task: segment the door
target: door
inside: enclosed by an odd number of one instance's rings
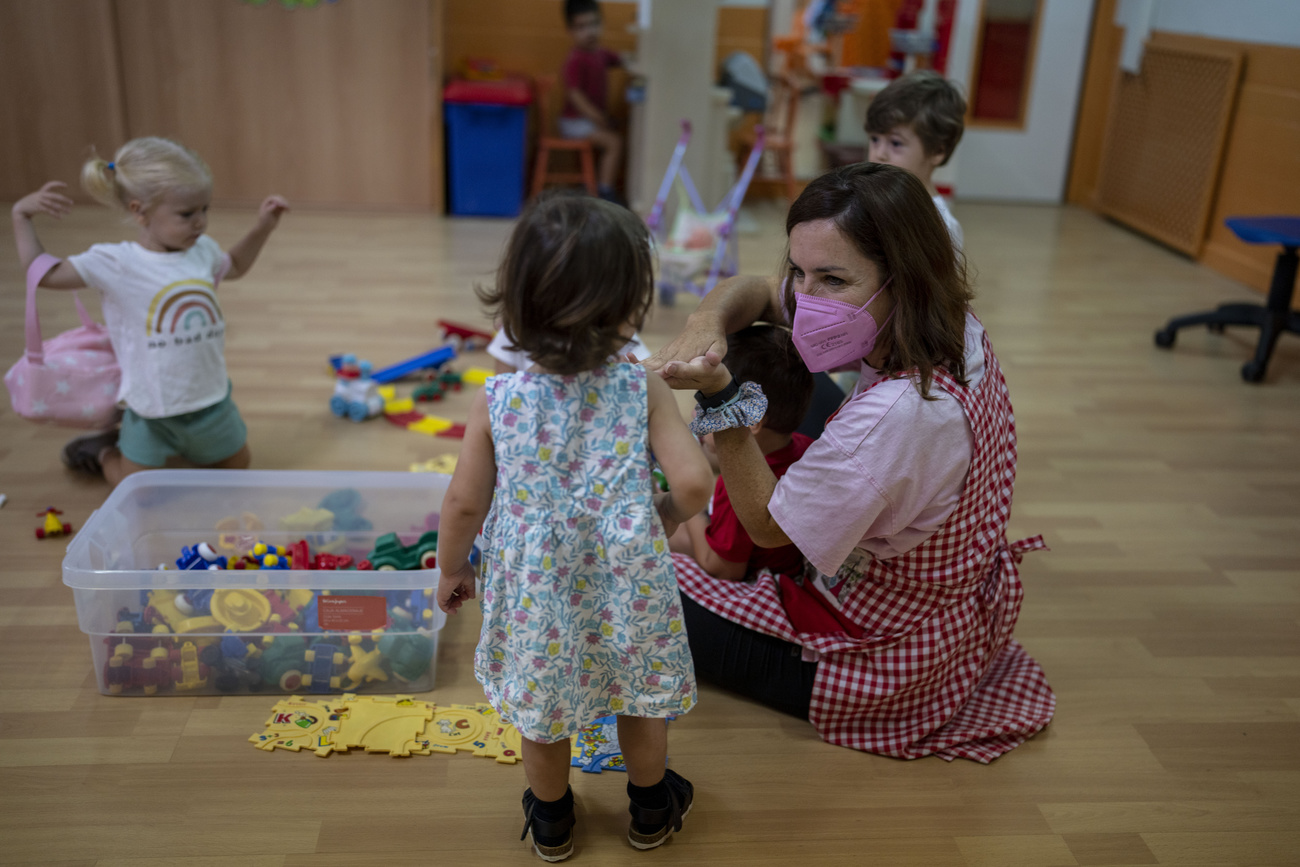
[[[1075,121],[1095,0],[959,0],[947,75],[961,86],[970,104],[965,133],[946,176],[936,175],[936,184],[952,183],[957,198],[1052,203],[1063,202]]]

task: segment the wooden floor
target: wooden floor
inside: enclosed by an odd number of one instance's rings
[[[1300,340],[1284,336],[1265,385],[1246,385],[1237,374],[1254,336],[1190,331],[1171,353],[1154,348],[1151,333],[1170,316],[1257,295],[1084,211],[1038,207],[958,205],[978,288],[977,306],[1006,370],[1019,421],[1020,469],[1012,537],[1042,532],[1053,549],[1023,562],[1026,599],[1017,635],[1044,667],[1059,699],[1056,719],[1043,734],[989,766],[933,759],[903,762],[827,746],[807,724],[705,687],[697,709],[670,726],[670,763],[697,784],[697,802],[683,833],[658,852],[636,854],[621,837],[627,819],[623,776],[574,774],[579,801],[578,864],[658,863],[1002,865],[1300,865]],[[391,865],[536,863],[518,837],[523,770],[471,757],[316,756],[259,752],[245,741],[267,717],[273,698],[112,698],[99,696],[69,592],[61,583],[62,542],[33,540],[37,509],[55,504],[79,527],[104,498],[105,486],[72,477],[58,463],[64,432],[26,424],[0,409],[0,543],[0,864],[128,865]],[[392,469],[456,447],[377,421],[357,426],[329,415],[326,355],[347,350],[385,365],[436,345],[434,319],[480,319],[470,286],[490,278],[508,223],[417,216],[293,214],[287,216],[249,277],[222,288],[230,367],[257,468]],[[469,702],[480,696],[470,668],[478,614],[455,619],[444,631],[433,702]],[[129,232],[102,209],[86,207],[41,233],[52,253],[67,254]],[[0,243],[0,342],[8,365],[22,342],[22,281],[11,246]],[[763,209],[757,231],[740,239],[743,268],[770,274],[781,254],[781,214]],[[42,293],[48,336],[75,324],[68,298]],[[251,224],[250,213],[215,213],[210,234],[228,246]],[[660,346],[683,321],[686,306],[655,312],[646,341]],[[469,395],[459,395],[441,412],[463,415]]]

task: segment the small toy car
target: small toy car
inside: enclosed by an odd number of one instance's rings
[[[404,547],[396,533],[389,533],[379,537],[374,548],[366,558],[372,568],[379,571],[398,570],[432,569],[436,564],[436,553],[438,534],[435,530],[423,533],[414,545]]]
[[[345,656],[335,645],[325,642],[318,642],[305,652],[305,662],[310,666],[309,670],[301,675],[301,685],[314,693],[323,694],[339,690],[342,682],[342,678],[334,673],[336,668],[344,663]]]
[[[492,334],[470,326],[445,320],[438,320],[441,339],[456,348],[458,352],[484,348],[494,339]]]
[[[378,392],[378,383],[370,376],[371,368],[369,362],[363,361],[355,365],[356,373],[346,366],[339,369],[333,394],[330,400],[330,408],[334,415],[357,422],[361,422],[378,415],[383,411],[383,399]]]
[[[61,521],[59,517],[63,511],[50,507],[36,514],[45,517],[44,525],[35,529],[35,535],[37,539],[63,535],[70,535],[72,531],[72,524]]]

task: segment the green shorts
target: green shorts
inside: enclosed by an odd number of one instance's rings
[[[171,455],[178,455],[200,466],[215,464],[236,454],[247,441],[247,428],[231,397],[231,385],[226,396],[216,404],[193,412],[165,418],[143,418],[129,408],[125,410],[121,424],[118,447],[126,458],[140,466],[161,467]]]

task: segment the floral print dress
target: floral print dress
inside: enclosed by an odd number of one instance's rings
[[[576,375],[520,373],[491,377],[486,385],[497,472],[494,500],[485,528],[483,628],[475,656],[476,674],[491,704],[529,740],[547,743],[569,738],[604,715],[667,717],[688,711],[696,701],[694,670],[685,632],[675,575],[661,521],[653,505],[645,368],[619,363]]]

